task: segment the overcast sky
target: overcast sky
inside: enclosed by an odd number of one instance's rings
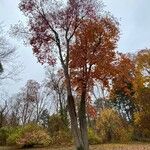
[[[150,48],[150,30],[149,32],[150,24],[150,0],[103,0],[104,4],[106,5],[105,10],[107,10],[111,12],[115,17],[117,17],[120,23],[121,36],[120,40],[118,44],[118,50],[124,52],[135,52],[140,49],[146,48]],[[33,56],[31,48],[24,47],[18,40],[16,44],[18,48],[18,53],[20,57],[19,60],[23,63],[24,69],[23,73],[19,74],[22,80],[19,82],[10,82],[9,85],[5,83],[5,89],[6,89],[12,93],[13,93],[17,92],[19,88],[24,86],[24,85],[28,79],[34,79],[38,81],[42,81],[44,78],[44,71],[43,66],[37,62],[36,58]],[[16,24],[19,20],[23,20],[25,18],[24,17],[18,8],[18,4],[20,0],[0,0],[0,23],[2,20],[4,27],[5,25],[8,29],[11,23],[12,24]]]

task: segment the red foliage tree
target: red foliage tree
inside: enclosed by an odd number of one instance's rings
[[[33,51],[35,55],[42,64],[47,62],[50,66],[55,63],[58,58],[61,63],[63,70],[66,82],[67,96],[67,100],[69,112],[71,120],[71,125],[72,131],[77,149],[82,149],[87,150],[89,149],[87,137],[85,104],[86,92],[87,85],[92,85],[93,77],[101,78],[106,79],[107,77],[103,74],[104,70],[98,68],[108,68],[105,66],[111,67],[111,63],[113,59],[114,53],[113,51],[116,46],[116,42],[118,38],[118,30],[116,26],[117,24],[112,17],[104,16],[102,14],[102,5],[99,1],[89,0],[84,1],[82,0],[70,0],[61,4],[57,1],[45,0],[21,0],[19,7],[22,12],[28,17],[28,25],[30,34],[29,38]],[[78,116],[76,110],[74,98],[72,92],[73,92],[71,78],[72,80],[72,70],[78,70],[78,77],[80,76],[82,80],[80,88],[82,89],[81,99],[83,99],[80,104],[80,115],[79,120],[80,128],[78,128]],[[73,57],[79,61],[74,62]]]

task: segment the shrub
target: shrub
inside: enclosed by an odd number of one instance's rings
[[[61,116],[57,114],[53,114],[53,115],[49,117],[49,123],[48,128],[49,134],[51,138],[51,145],[71,145],[72,143],[72,138],[69,127],[66,125],[67,123],[68,122],[64,123],[64,122],[61,117]]]
[[[20,147],[32,147],[36,145],[40,145],[45,146],[49,145],[51,139],[50,138],[46,132],[40,127],[34,124],[29,124],[27,125],[19,128],[9,136],[7,140],[8,144],[9,144],[13,145],[12,144],[16,145],[15,144],[19,146]]]
[[[50,140],[49,136],[46,134],[47,133],[41,130],[38,130],[40,131],[36,131],[26,132],[15,142],[22,147],[34,147],[32,146],[37,145],[48,146],[50,142]]]
[[[3,127],[1,128],[0,129],[0,145],[6,145],[7,139],[11,133],[12,133],[14,129],[11,127]]]
[[[134,113],[134,128],[135,126],[134,130],[135,134],[135,139],[138,140],[143,140],[141,141],[145,140],[148,141],[146,140],[150,140],[150,119],[149,115],[150,117],[150,112],[146,111],[148,112],[138,112]]]
[[[59,132],[54,132],[56,133],[52,136],[51,137],[51,145],[65,145],[66,146],[67,145],[68,146],[72,144],[73,142],[72,141],[72,137],[70,132],[68,131],[57,131]]]
[[[49,123],[48,128],[49,134],[53,136],[53,134],[54,136],[56,132],[57,133],[59,131],[66,131],[69,129],[67,127],[62,120],[61,116],[56,114],[53,114],[53,115],[49,117]]]
[[[101,137],[97,137],[99,136],[95,133],[94,129],[90,128],[88,130],[88,134],[89,144],[93,145],[95,144],[99,144],[103,141],[99,138]]]
[[[102,111],[101,111],[99,116],[96,121],[96,127],[98,134],[104,143],[105,142],[126,142],[131,140],[131,131],[129,135],[129,130],[127,124],[126,124],[118,113],[112,109],[106,109]]]
[[[11,131],[11,135],[10,133],[7,139],[7,144],[10,145],[16,145],[17,143],[16,144],[17,138],[18,140],[21,134],[22,128],[23,127],[19,127],[14,130],[13,131],[12,133]]]

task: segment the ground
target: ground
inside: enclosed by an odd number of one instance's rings
[[[95,145],[90,147],[90,150],[150,150],[150,144],[142,143],[138,143],[134,144],[109,144]],[[53,148],[41,148],[37,149],[39,148],[33,149],[27,149],[30,150],[74,150],[74,148],[72,147],[66,147],[60,148],[57,147]],[[0,150],[15,150],[15,148],[9,147],[0,147]]]

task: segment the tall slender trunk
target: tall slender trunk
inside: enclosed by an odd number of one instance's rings
[[[61,94],[62,93],[58,92],[58,95],[59,99],[58,97],[60,109],[60,113],[62,121],[64,121],[64,110],[61,98]]]
[[[71,129],[73,134],[75,145],[77,150],[84,150],[83,147],[84,146],[82,141],[80,132],[78,122],[76,110],[75,103],[72,93],[70,79],[68,74],[66,74],[66,78],[67,92],[67,100],[69,113],[71,121]]]
[[[87,146],[86,142],[84,143],[84,140],[81,139],[86,139],[86,137],[85,138],[81,138],[87,135],[85,133],[86,129],[85,131],[86,128],[87,130],[86,125],[87,124],[83,124],[86,123],[86,116],[85,118],[84,116],[85,120],[82,124],[81,122],[80,128],[82,128],[82,130],[80,130],[79,129],[78,119],[77,115],[76,110],[74,99],[72,93],[71,83],[70,78],[68,71],[69,55],[69,41],[66,37],[67,43],[67,51],[66,64],[65,64],[63,59],[62,56],[60,45],[58,43],[59,52],[61,61],[64,71],[66,82],[67,92],[67,96],[68,108],[71,121],[71,129],[73,134],[74,140],[76,147],[77,150],[89,150],[87,149],[89,148],[85,149],[87,147],[84,144],[86,144]],[[81,136],[81,131],[82,131],[83,134]]]
[[[78,122],[78,117],[76,111],[75,102],[72,93],[71,85],[70,81],[70,77],[66,70],[65,74],[67,91],[67,96],[68,108],[71,121],[71,129],[73,134],[74,140],[76,147],[77,150],[89,150],[88,137],[87,133],[87,129],[86,112],[86,103],[85,105],[86,97],[86,87],[82,94],[81,99],[80,107],[79,112],[79,125]],[[80,126],[80,130],[79,128]]]
[[[81,136],[83,143],[83,149],[85,150],[89,150],[88,135],[87,127],[86,112],[86,90],[83,89],[81,96],[81,99],[79,111],[79,118],[80,126]]]
[[[0,128],[3,127],[3,114],[4,113],[0,112]]]
[[[61,119],[64,124],[65,127],[68,127],[68,123],[66,119],[66,115],[65,108],[63,105],[62,98],[61,99],[61,94],[62,93],[58,92],[58,97],[59,95],[58,101],[59,99],[60,112]]]
[[[77,119],[77,115],[75,109],[74,99],[72,95],[68,95],[68,105],[69,113],[71,121],[71,128],[75,142],[75,143],[77,150],[84,150],[83,148],[84,146],[82,141],[81,136],[78,125]]]

